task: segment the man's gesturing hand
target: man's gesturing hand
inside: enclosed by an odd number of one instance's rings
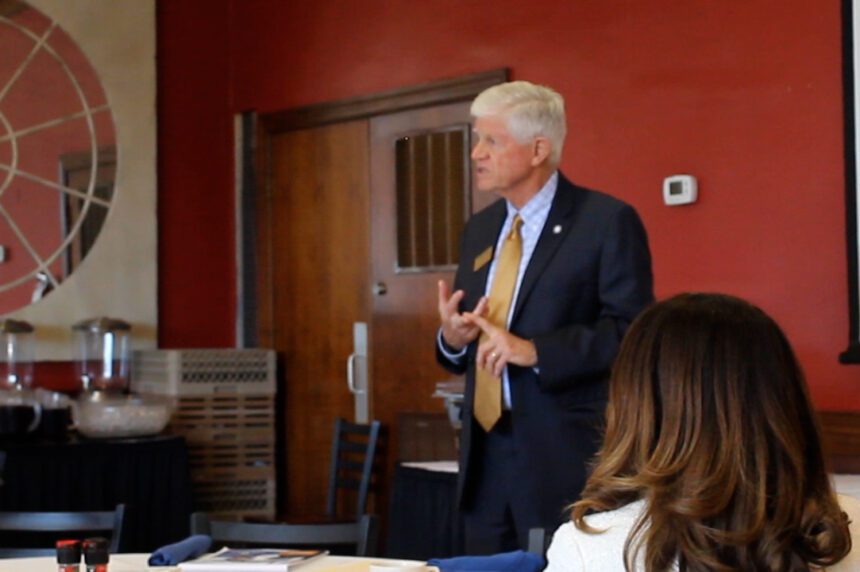
[[[476,359],[476,365],[490,371],[495,377],[500,377],[505,366],[509,363],[525,367],[533,367],[537,365],[537,353],[533,342],[516,336],[504,329],[494,325],[482,316],[467,312],[463,314],[463,319],[469,323],[474,324],[484,332],[486,339],[479,344]]]
[[[444,280],[439,280],[438,285],[438,308],[440,317],[443,339],[448,346],[458,351],[476,339],[481,330],[477,325],[465,319],[459,311],[459,304],[465,294],[463,290],[458,290],[450,295],[448,285]],[[487,302],[486,297],[482,297],[478,302],[471,315],[483,316],[486,311]]]

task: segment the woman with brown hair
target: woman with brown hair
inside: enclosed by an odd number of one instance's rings
[[[572,508],[572,521],[558,528],[548,552],[548,571],[750,571],[789,572],[825,569],[833,571],[860,570],[860,554],[852,553],[848,521],[860,518],[860,501],[834,495],[825,467],[818,427],[799,365],[780,327],[760,309],[738,298],[716,294],[682,294],[650,307],[632,324],[624,339],[612,372],[605,439],[581,498]]]

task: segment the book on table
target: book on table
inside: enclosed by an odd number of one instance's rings
[[[214,553],[179,564],[179,570],[193,572],[287,572],[315,559],[326,555],[329,551],[312,549],[288,549],[265,548],[239,549],[225,547]]]

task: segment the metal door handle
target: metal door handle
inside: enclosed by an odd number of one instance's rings
[[[387,285],[383,282],[378,282],[372,286],[372,291],[375,296],[381,296],[387,294]]]
[[[347,362],[347,382],[349,390],[352,394],[356,395],[365,394],[364,390],[360,390],[355,387],[355,360],[358,356],[358,354],[354,352],[349,355]]]

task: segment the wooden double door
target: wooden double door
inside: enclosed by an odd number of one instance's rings
[[[278,350],[282,380],[279,406],[284,420],[281,439],[285,464],[280,488],[283,512],[295,518],[320,513],[325,505],[333,424],[336,417],[354,418],[356,396],[347,387],[347,364],[354,349],[354,323],[367,324],[367,401],[370,418],[380,420],[387,429],[388,468],[397,450],[397,413],[407,411],[444,411],[442,401],[432,397],[436,383],[450,376],[435,363],[433,340],[438,327],[437,280],[453,281],[451,268],[404,273],[395,271],[397,256],[395,142],[412,133],[451,128],[468,128],[471,93],[467,99],[299,128],[278,129],[278,122],[260,118],[264,133],[259,144],[262,180],[259,186],[257,237],[259,307],[258,318],[260,345]],[[479,209],[488,199],[472,195],[471,211]]]

